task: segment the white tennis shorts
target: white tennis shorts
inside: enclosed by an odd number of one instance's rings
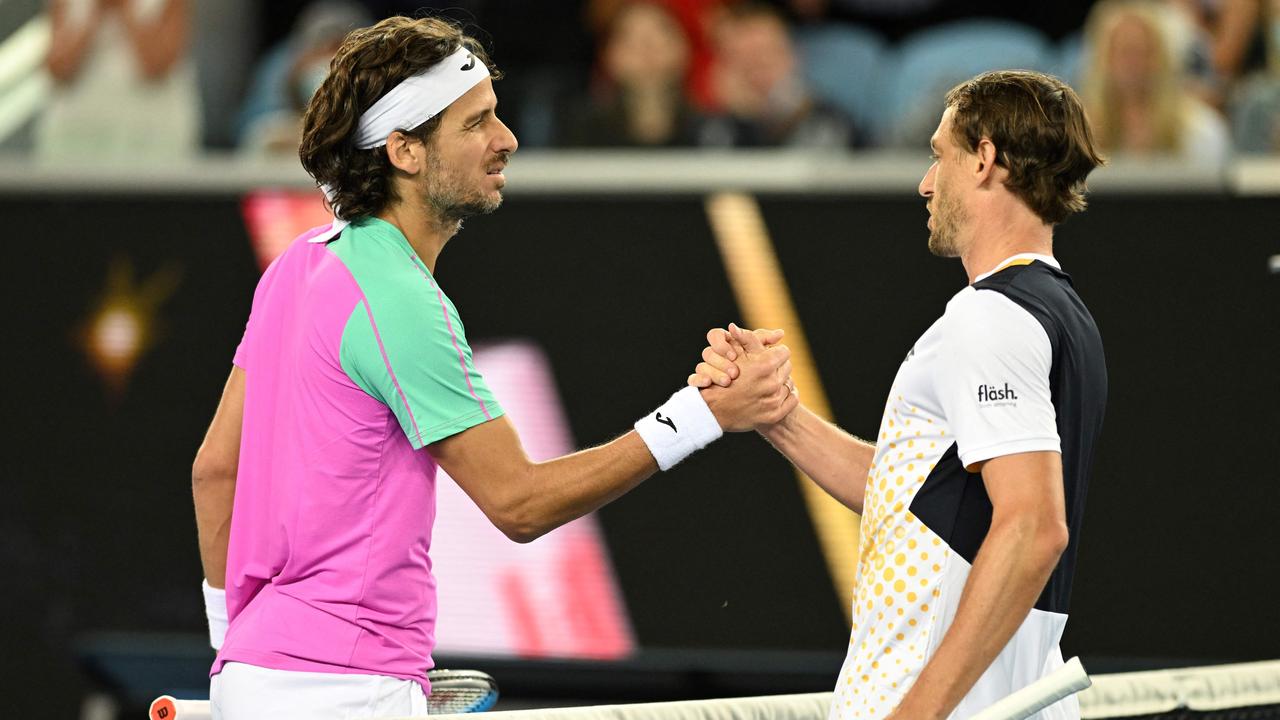
[[[378,675],[328,673],[277,670],[229,661],[211,680],[210,692],[212,720],[354,720],[427,715],[427,699],[419,684],[413,681]]]

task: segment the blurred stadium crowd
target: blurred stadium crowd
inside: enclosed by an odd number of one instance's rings
[[[5,0],[0,12],[0,148],[49,161],[72,159],[171,160],[206,151],[233,151],[249,158],[290,157],[296,150],[302,113],[345,32],[391,14],[440,13],[467,23],[488,44],[506,77],[499,86],[500,112],[527,147],[600,148],[699,147],[924,148],[935,126],[943,93],[957,82],[984,70],[1005,67],[1031,68],[1060,75],[1081,92],[1104,150],[1113,157],[1173,156],[1201,165],[1220,165],[1236,154],[1280,153],[1280,0],[1083,0],[1046,3],[943,0],[449,0],[311,0]]]

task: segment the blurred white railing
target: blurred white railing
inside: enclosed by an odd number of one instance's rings
[[[723,190],[816,194],[899,195],[914,192],[929,163],[927,154],[878,151],[834,154],[790,151],[574,151],[520,150],[507,170],[509,195],[564,194],[692,194]],[[230,155],[209,155],[170,163],[110,163],[42,164],[21,156],[0,156],[0,193],[180,194],[235,193],[259,187],[315,187],[295,160],[261,161]],[[1241,159],[1219,170],[1172,161],[1118,162],[1095,171],[1089,187],[1099,194],[1127,193],[1280,195],[1280,158]]]
[[[50,24],[47,15],[39,14],[0,42],[0,142],[28,121],[45,103],[51,87],[51,81],[43,66],[49,51],[50,35]]]

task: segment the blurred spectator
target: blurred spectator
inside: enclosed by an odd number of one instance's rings
[[[1165,0],[1185,22],[1177,24],[1181,35],[1175,39],[1175,55],[1188,69],[1192,90],[1209,104],[1220,110],[1224,107],[1235,85],[1241,77],[1262,67],[1264,63],[1260,11],[1263,0]]]
[[[853,123],[838,110],[813,96],[803,80],[798,58],[783,16],[771,6],[749,2],[727,8],[716,29],[717,62],[715,68],[716,88],[726,115],[713,118],[704,137],[706,144],[745,147],[791,146],[840,147],[850,144],[853,138]]]
[[[673,15],[682,28],[689,47],[689,68],[685,84],[687,96],[696,108],[705,111],[718,109],[718,100],[713,83],[713,67],[715,60],[712,34],[719,18],[725,7],[737,0],[660,0],[661,4]],[[614,17],[634,0],[589,0],[587,11],[588,23],[595,37],[607,37],[614,23]]]
[[[666,7],[650,0],[636,0],[627,4],[614,15],[601,51],[601,63],[605,85],[599,99],[568,122],[562,144],[572,146],[650,146],[685,147],[697,145],[703,118],[685,99],[683,88],[689,65],[689,43],[678,21]]]
[[[1264,55],[1264,40],[1261,21],[1265,0],[1174,0],[1175,4],[1183,8],[1193,20],[1205,33],[1207,44],[1207,62],[1212,71],[1227,85],[1242,75],[1261,68],[1265,62]]]
[[[966,20],[1008,20],[1027,25],[1056,40],[1076,32],[1083,23],[1093,0],[1055,0],[1051,2],[1028,2],[1024,0],[768,0],[773,4],[782,8],[799,24],[850,23],[871,28],[894,42],[937,25]]]
[[[1168,5],[1154,0],[1105,0],[1095,6],[1085,30],[1089,57],[1084,71],[1083,96],[1101,149],[1116,156],[1141,156],[1170,155],[1201,164],[1219,166],[1227,160],[1231,149],[1225,121],[1218,113],[1188,90],[1185,68],[1175,56],[1173,42],[1176,11]]]
[[[93,158],[164,159],[189,155],[199,150],[200,124],[199,98],[194,68],[188,58],[190,9],[187,0],[50,0],[52,34],[47,66],[56,86],[45,113],[36,128],[36,152],[40,158],[84,160]]]
[[[1238,88],[1232,104],[1232,113],[1235,139],[1239,150],[1246,153],[1280,153],[1280,0],[1269,0],[1264,17],[1268,33],[1267,69],[1249,76]]]
[[[300,143],[302,116],[311,97],[328,73],[330,62],[345,35],[355,28],[371,25],[374,21],[359,3],[347,0],[320,0],[306,7],[295,22],[292,33],[264,56],[255,69],[250,88],[240,115],[238,141],[241,151],[253,154],[294,156]]]

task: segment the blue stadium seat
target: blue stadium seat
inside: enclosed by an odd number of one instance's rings
[[[1069,84],[1079,92],[1082,75],[1085,60],[1084,56],[1085,50],[1083,33],[1075,33],[1060,40],[1054,53],[1053,66],[1047,70]]]
[[[907,147],[925,147],[943,109],[943,95],[954,85],[982,72],[999,69],[1053,70],[1053,50],[1043,34],[1032,28],[1012,22],[995,20],[973,20],[955,22],[921,31],[904,39],[898,50],[897,70],[890,84],[881,132],[889,144]]]
[[[884,106],[885,90],[883,64],[886,58],[886,40],[876,32],[857,25],[830,23],[824,25],[799,29],[794,36],[806,78],[814,93],[849,115],[859,128],[870,128],[879,124],[879,112]]]

